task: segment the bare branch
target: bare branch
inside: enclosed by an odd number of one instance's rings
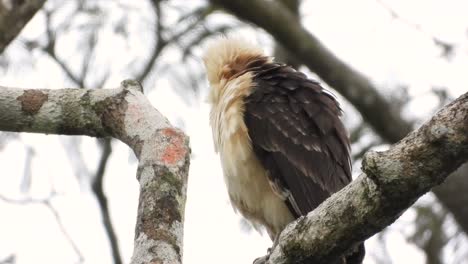
[[[64,223],[63,223],[57,210],[52,206],[51,200],[56,196],[56,192],[52,192],[49,196],[45,198],[39,199],[28,198],[19,200],[8,198],[0,194],[0,200],[4,200],[2,201],[13,204],[23,205],[40,204],[44,206],[51,212],[54,217],[58,227],[67,241],[71,246],[76,254],[78,259],[77,263],[84,263],[84,258],[81,252],[76,244],[71,237],[71,236],[66,229]]]
[[[276,43],[274,51],[274,56],[276,60],[287,64],[290,65],[296,69],[298,69],[301,65],[301,61],[296,58],[294,54],[293,54],[288,50],[283,47],[281,43]],[[300,19],[299,14],[300,4],[300,0],[281,0],[281,2],[284,6],[284,7],[288,8],[297,20],[299,20]]]
[[[128,80],[123,82],[121,88],[113,89],[62,89],[54,90],[40,89],[28,90],[0,87],[0,130],[9,131],[72,135],[85,135],[101,137],[111,136],[119,139],[131,147],[139,160],[137,175],[140,185],[140,199],[138,211],[134,253],[131,264],[156,263],[181,263],[183,236],[183,214],[184,216],[190,150],[188,146],[188,140],[184,133],[170,125],[166,118],[156,110],[141,92],[142,88],[137,82]]]
[[[31,185],[32,177],[32,161],[35,154],[34,149],[30,146],[26,146],[26,154],[23,175],[22,179],[20,183],[20,191],[23,193],[28,193],[30,189]]]
[[[465,220],[468,219],[468,209],[466,205],[468,204],[468,195],[465,193],[460,193],[459,190],[468,190],[468,163],[466,163],[459,168],[447,179],[445,183],[433,189],[433,193],[434,192],[438,198],[443,197],[446,199],[439,199],[445,207],[447,209],[451,212],[459,212],[453,215],[457,222],[463,230],[468,230],[468,222]],[[464,195],[453,195],[458,193],[462,194]]]
[[[10,143],[15,140],[18,140],[19,138],[18,134],[17,133],[5,132],[0,132],[0,151],[1,151]]]
[[[161,13],[160,0],[153,0],[149,2],[151,3],[155,14],[156,20],[156,24],[154,34],[155,39],[156,43],[150,57],[149,58],[145,65],[136,77],[135,79],[140,82],[143,82],[147,77],[156,64],[156,61],[167,44],[167,42],[163,39],[162,32],[163,29]]]
[[[443,224],[447,215],[447,211],[443,210],[437,210],[440,212],[437,212],[432,204],[424,206],[414,206],[417,213],[416,222],[416,229],[414,233],[410,235],[407,239],[419,247],[423,251],[426,256],[426,264],[440,264],[444,263],[442,260],[442,251],[448,240],[443,228]]]
[[[117,236],[113,227],[108,206],[108,201],[103,189],[103,182],[106,165],[111,153],[111,138],[105,138],[103,145],[103,151],[97,172],[92,183],[92,190],[99,205],[103,221],[103,225],[109,241],[113,259],[115,264],[123,264],[120,252]],[[46,33],[48,40],[48,44],[42,50],[48,54],[62,69],[69,79],[71,79],[74,83],[80,87],[84,87],[85,83],[87,79],[91,62],[91,58],[94,53],[94,48],[96,44],[96,37],[94,31],[89,40],[89,49],[86,49],[81,69],[79,76],[74,73],[64,60],[58,57],[55,51],[56,37],[57,34],[53,32],[51,22],[53,12],[46,10]],[[97,80],[98,86],[103,84],[106,80],[108,76],[104,75],[101,80]]]
[[[383,231],[376,235],[379,245],[377,249],[372,252],[369,252],[372,257],[374,258],[376,263],[383,264],[392,264],[392,260],[391,256],[388,251],[387,245],[387,241],[385,237],[388,231],[388,229],[383,230]]]
[[[67,241],[72,247],[78,257],[78,259],[77,263],[82,263],[84,262],[84,258],[80,251],[78,247],[73,240],[66,230],[65,226],[62,222],[58,212],[52,205],[49,200],[44,200],[44,204],[51,212],[56,220],[57,223],[62,233],[65,237]]]
[[[172,44],[177,44],[181,37],[185,35],[190,31],[191,31],[207,17],[213,11],[213,7],[203,7],[194,11],[194,12],[189,15],[183,17],[178,21],[185,20],[190,16],[195,20],[178,32],[174,32],[167,37],[164,37],[164,32],[169,30],[162,24],[161,9],[161,0],[152,0],[151,3],[155,14],[156,20],[156,25],[154,34],[157,42],[152,52],[150,57],[143,68],[139,74],[137,74],[136,80],[143,82],[147,77],[156,64],[156,61],[166,47]]]
[[[0,264],[15,264],[16,262],[16,256],[13,254],[12,254],[7,257],[1,260],[0,259]]]
[[[393,9],[393,8],[383,1],[381,0],[376,0],[378,4],[379,4],[386,10],[387,10],[392,18],[397,19],[402,22],[416,30],[425,35],[433,41],[435,45],[439,47],[440,48],[442,52],[442,56],[443,56],[448,59],[452,57],[455,49],[454,45],[443,40],[435,36],[424,30],[422,26],[407,19],[398,14],[398,12]]]
[[[9,44],[20,32],[27,23],[34,15],[38,10],[40,10],[45,2],[45,0],[25,0],[23,1],[0,1],[0,54],[2,54],[4,50]]]
[[[113,258],[115,264],[122,264],[123,262],[120,253],[118,238],[115,232],[112,222],[109,209],[107,197],[104,191],[104,176],[106,169],[107,164],[112,151],[111,138],[105,138],[102,142],[102,152],[101,157],[96,174],[93,180],[92,185],[92,189],[95,196],[99,205],[103,220],[103,224],[109,241]]]
[[[359,149],[357,152],[353,152],[352,155],[352,160],[355,161],[356,161],[362,158],[365,154],[366,153],[376,146],[383,144],[382,143],[382,142],[373,140],[375,141],[372,141],[367,144]]]
[[[54,33],[52,28],[51,21],[53,13],[52,11],[46,10],[45,12],[46,24],[46,28],[47,44],[45,47],[41,47],[44,52],[48,54],[51,58],[55,60],[62,69],[68,78],[70,79],[80,87],[85,87],[84,81],[86,76],[85,77],[86,72],[81,74],[83,76],[77,76],[67,64],[62,59],[57,56],[56,51],[56,33]],[[84,65],[86,65],[87,61],[83,61]],[[92,52],[88,51],[88,55]]]
[[[280,235],[279,242],[273,249],[268,263],[273,264],[300,263],[331,263],[355,246],[392,223],[410,206],[422,195],[427,192],[433,187],[443,182],[448,175],[468,159],[468,92],[440,111],[429,121],[388,150],[383,152],[371,152],[366,155],[363,162],[363,173],[353,182],[324,202],[315,210],[287,226]]]

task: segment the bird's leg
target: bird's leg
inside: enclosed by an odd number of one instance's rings
[[[273,241],[272,247],[267,250],[268,254],[269,255],[270,255],[273,249],[278,245],[279,241],[279,239],[280,233],[278,233],[275,237]]]
[[[276,247],[279,242],[279,235],[278,233],[275,237],[275,238],[271,247],[267,249],[267,253],[265,256],[261,257],[258,258],[254,260],[253,264],[267,264],[271,253],[272,253],[272,250]]]
[[[269,260],[269,255],[264,255],[266,256],[260,257],[254,260],[253,264],[267,264],[268,258]]]

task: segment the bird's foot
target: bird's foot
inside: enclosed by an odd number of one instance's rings
[[[260,257],[254,260],[253,264],[267,264],[269,259],[269,254],[266,255],[262,257]]]
[[[267,254],[264,256],[258,258],[254,260],[253,264],[267,264],[271,253],[273,248],[273,247],[267,249]]]

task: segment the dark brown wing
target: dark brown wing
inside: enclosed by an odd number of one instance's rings
[[[254,88],[251,94],[245,98],[245,109],[244,118],[255,154],[268,172],[271,181],[280,192],[286,195],[289,207],[296,216],[304,215],[311,211],[330,195],[343,187],[351,181],[351,169],[349,153],[349,143],[345,129],[340,119],[341,111],[337,102],[333,96],[322,88],[317,82],[307,79],[305,75],[287,66],[274,63],[269,63],[255,69]]]

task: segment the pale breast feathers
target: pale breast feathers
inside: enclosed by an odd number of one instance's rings
[[[235,209],[239,211],[256,226],[261,225],[265,226],[272,237],[280,231],[288,223],[294,219],[288,208],[284,202],[284,198],[278,195],[272,188],[266,172],[253,151],[247,128],[244,121],[244,100],[250,94],[252,86],[252,73],[246,73],[228,82],[219,96],[217,104],[213,105],[210,115],[210,120],[213,131],[213,136],[216,150],[220,155],[224,177],[231,201]]]

